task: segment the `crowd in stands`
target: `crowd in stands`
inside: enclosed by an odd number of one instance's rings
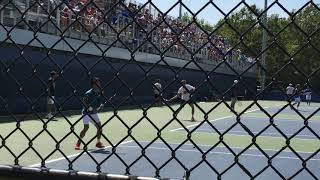
[[[116,31],[121,32],[121,37],[137,47],[142,42],[146,40],[151,41],[145,51],[152,49],[153,53],[157,53],[157,50],[167,50],[176,56],[191,55],[188,52],[200,54],[204,58],[216,61],[222,60],[225,55],[228,60],[239,60],[239,62],[252,62],[254,58],[249,58],[242,54],[240,49],[232,49],[226,38],[216,35],[209,36],[205,33],[195,24],[188,25],[189,23],[185,22],[180,19],[169,16],[164,17],[159,13],[148,8],[148,6],[142,9],[140,4],[129,2],[124,2],[124,0],[120,3],[116,0],[62,0],[65,3],[61,4],[61,0],[40,0],[39,2],[46,1],[60,5],[60,17],[56,17],[62,30],[69,29],[80,32],[86,32],[98,36],[107,37],[114,33],[116,38]],[[135,23],[132,23],[134,17]],[[114,4],[119,3],[118,6]],[[151,33],[147,36],[150,31]]]
[[[60,21],[60,25],[64,28],[66,28],[73,23],[73,26],[74,30],[80,31],[81,27],[81,26],[85,28],[87,32],[90,32],[94,30],[99,24],[99,23],[103,21],[103,7],[99,7],[94,5],[88,6],[87,4],[87,0],[64,0],[67,5],[65,5],[61,11]]]

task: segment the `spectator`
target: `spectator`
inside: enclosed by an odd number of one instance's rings
[[[123,1],[115,6],[118,1],[116,0],[95,0],[91,1],[85,0],[62,0],[66,4],[61,11],[60,23],[62,28],[67,28],[71,23],[73,26],[73,30],[79,31],[84,31],[83,26],[87,32],[91,32],[95,30],[97,34],[110,38],[115,36],[109,36],[115,33],[113,29],[114,29],[118,32],[122,31],[121,36],[127,42],[133,39],[139,43],[151,39],[156,46],[165,49],[169,48],[170,56],[181,58],[190,58],[188,51],[195,52],[201,47],[203,49],[196,54],[196,58],[207,58],[210,60],[218,62],[223,60],[224,56],[229,63],[236,59],[240,66],[244,66],[248,63],[254,63],[253,58],[245,56],[240,49],[233,48],[226,38],[214,34],[209,37],[194,23],[188,25],[189,22],[185,22],[181,20],[167,15],[164,17],[161,13],[153,12],[149,9],[144,7],[140,9],[141,5],[130,2],[127,6]],[[147,51],[150,52],[155,52],[152,45]],[[132,18],[135,18],[135,22],[128,26],[127,25],[132,22]],[[149,32],[154,31],[147,37],[145,32]],[[113,28],[108,28],[110,23]],[[41,0],[39,4],[43,4],[43,0]],[[164,20],[165,20],[165,23],[159,23]],[[108,23],[100,23],[103,21]],[[206,42],[208,44],[203,46]]]

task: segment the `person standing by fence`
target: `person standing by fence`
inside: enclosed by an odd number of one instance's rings
[[[237,88],[239,88],[238,85],[238,80],[234,80],[233,87],[231,89],[231,109],[233,109],[229,111],[233,111],[232,110],[234,111],[235,109],[235,105],[238,99],[237,98],[239,89]]]
[[[287,86],[286,91],[286,96],[287,94],[286,98],[289,104],[291,104],[293,93],[294,95],[294,91],[295,89],[291,83]],[[291,107],[290,107],[291,109],[293,108]]]
[[[311,98],[312,91],[308,88],[307,88],[304,93],[306,100],[307,105],[311,106],[309,105],[311,105],[311,101],[312,97]]]
[[[45,118],[47,119],[51,119],[54,118],[53,112],[54,113],[56,112],[55,99],[56,80],[58,77],[59,76],[57,72],[55,71],[51,71],[50,74],[50,78],[48,79],[47,86],[47,111],[48,113]]]

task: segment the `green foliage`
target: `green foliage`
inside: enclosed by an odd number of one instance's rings
[[[196,19],[196,21],[201,27],[201,28],[209,33],[213,31],[214,27],[208,22],[203,19]],[[185,22],[189,23],[193,22],[193,18],[190,14],[189,15],[186,11],[182,16],[181,18],[183,22]]]
[[[182,18],[181,16],[182,21],[189,23],[192,21],[192,16],[190,16],[186,11],[182,16]]]
[[[304,72],[307,76],[318,69],[320,65],[319,52],[314,49],[320,47],[320,32],[316,32],[320,27],[320,11],[312,5],[309,5],[299,12],[292,18],[283,18],[276,15],[269,15],[267,19],[268,48],[266,56],[266,67],[269,73],[266,73],[269,77],[280,70],[283,66],[287,65],[276,77],[277,79],[286,83],[290,82],[303,84],[309,81],[315,87],[320,88],[319,72],[309,79],[304,76]],[[228,38],[232,46],[236,46],[246,55],[253,57],[261,58],[262,50],[262,34],[263,30],[262,23],[262,11],[253,5],[250,9],[246,7],[232,14],[228,17],[219,21],[214,28],[217,34]],[[291,59],[291,56],[293,61],[288,65]],[[297,67],[297,69],[293,67],[293,65]],[[307,39],[309,35],[311,38]]]
[[[268,49],[266,52],[266,68],[268,71],[267,75],[270,79],[273,74],[278,73],[275,77],[286,84],[290,82],[304,84],[307,82],[312,83],[313,87],[320,89],[320,71],[316,72],[320,66],[320,52],[314,49],[320,47],[320,24],[320,12],[317,8],[310,4],[297,13],[293,12],[294,16],[286,18],[281,17],[275,14],[269,15],[267,19],[267,31],[268,37],[267,44]],[[199,25],[207,32],[211,32],[215,30],[217,35],[227,38],[229,43],[242,51],[242,53],[248,56],[260,59],[262,54],[262,34],[264,29],[262,23],[262,10],[253,5],[249,8],[245,7],[238,11],[233,13],[226,18],[221,19],[214,27],[203,19],[195,19],[185,11],[181,19],[185,22],[190,23],[196,20]],[[315,72],[313,76],[308,78],[302,74],[308,75]]]

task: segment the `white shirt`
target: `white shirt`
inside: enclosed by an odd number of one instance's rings
[[[154,94],[155,94],[159,95],[162,87],[160,83],[155,83],[154,86]]]
[[[288,95],[292,95],[294,92],[295,88],[291,86],[288,86],[286,89],[286,94]]]
[[[308,92],[305,92],[306,97],[311,97],[312,92],[310,91],[306,91]]]
[[[181,95],[181,99],[185,101],[189,101],[190,99],[190,93],[188,92],[191,92],[195,90],[195,87],[192,86],[188,84],[186,84],[185,87],[183,86],[180,87],[178,91],[178,95],[179,94]]]

